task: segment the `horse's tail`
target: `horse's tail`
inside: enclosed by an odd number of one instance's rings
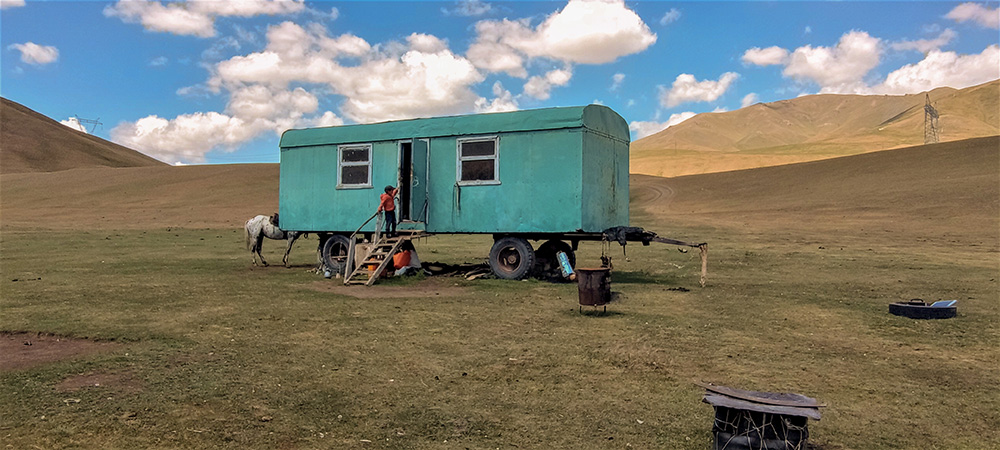
[[[251,250],[251,243],[250,222],[248,221],[245,225],[244,230],[245,242],[245,246],[247,250]]]

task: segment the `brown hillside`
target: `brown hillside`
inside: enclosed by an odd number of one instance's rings
[[[238,164],[234,165],[209,165],[174,167],[165,165],[156,167],[79,169],[56,172],[21,173],[0,175],[0,187],[3,197],[0,207],[0,223],[3,227],[64,229],[68,228],[141,229],[160,227],[242,227],[244,221],[255,215],[277,213],[279,164]]]
[[[128,167],[161,166],[166,164],[133,150],[107,141],[95,136],[73,130],[22,105],[4,98],[0,98],[0,173],[49,172],[88,167]]]
[[[701,114],[659,133],[634,142],[631,148],[631,172],[650,175],[669,176],[726,171],[823,159],[923,144],[925,93],[900,96],[816,95],[764,104],[760,103],[733,112]],[[1000,134],[1000,79],[985,84],[964,89],[940,88],[927,93],[940,114],[941,142]]]
[[[635,175],[631,177],[633,216],[648,214],[661,223],[681,222],[746,229],[750,233],[779,233],[790,230],[828,236],[849,236],[875,244],[884,233],[902,234],[912,237],[915,245],[925,242],[984,247],[992,251],[1000,251],[1000,137],[989,137],[877,152],[826,160],[740,171],[668,178]]]
[[[632,211],[634,222],[662,224],[654,230],[670,237],[671,223],[740,229],[750,234],[814,234],[825,239],[856,239],[872,244],[887,232],[911,237],[915,245],[938,242],[1000,252],[1000,137],[991,137],[879,152],[785,166],[672,178],[632,175]],[[0,222],[4,229],[47,228],[143,229],[164,227],[212,228],[239,228],[246,219],[257,214],[269,214],[278,210],[278,164],[76,169],[55,173],[0,174],[4,201],[0,203]],[[711,231],[696,239],[711,239]]]

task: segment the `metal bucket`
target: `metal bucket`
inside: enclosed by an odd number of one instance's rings
[[[610,268],[577,268],[578,280],[579,301],[580,305],[589,306],[599,306],[609,304],[611,297],[611,289]]]

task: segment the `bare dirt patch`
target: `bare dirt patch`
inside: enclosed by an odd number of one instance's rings
[[[75,392],[84,389],[96,388],[109,390],[117,392],[130,393],[140,392],[143,387],[142,382],[136,378],[134,374],[130,372],[119,373],[103,372],[96,372],[92,373],[82,374],[68,377],[55,386],[56,390],[62,392]]]
[[[357,285],[345,286],[340,279],[318,281],[308,284],[309,288],[317,291],[349,296],[357,298],[371,299],[380,298],[417,298],[452,297],[468,295],[468,289],[454,284],[453,280],[447,279],[429,279],[413,284],[394,286],[381,285],[367,286]]]
[[[86,339],[70,338],[45,334],[21,332],[17,333],[4,332],[0,334],[0,352],[3,356],[0,360],[0,371],[13,371],[26,369],[58,361],[77,358],[102,352],[110,351],[120,346],[120,344],[109,342],[99,342]]]

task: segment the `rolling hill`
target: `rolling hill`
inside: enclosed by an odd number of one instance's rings
[[[809,161],[923,144],[925,93],[900,96],[815,95],[770,103],[760,103],[732,112],[702,114],[632,144],[630,165],[632,173],[662,176],[674,176],[725,171]],[[941,142],[1000,134],[1000,79],[980,85],[964,89],[940,88],[926,93],[940,114]]]
[[[0,173],[51,172],[88,167],[131,167],[164,166],[162,162],[131,149],[107,141],[95,136],[73,130],[22,105],[4,98],[0,98]]]

